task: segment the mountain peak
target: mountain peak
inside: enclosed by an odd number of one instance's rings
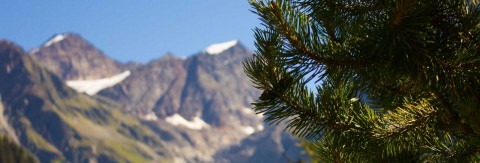
[[[86,42],[84,43],[88,42],[78,34],[72,33],[64,33],[60,34],[55,34],[54,36],[50,37],[50,39],[43,44],[43,47],[50,47],[50,46],[55,44],[55,43],[67,41],[68,42]],[[68,41],[69,40],[71,41]]]
[[[121,65],[104,54],[80,35],[72,33],[55,34],[39,48],[32,49],[29,53],[36,60],[48,69],[63,79],[70,80],[88,80],[105,78],[112,76],[121,72]]]
[[[7,53],[5,54],[10,54],[6,52],[10,51],[14,51],[16,53],[22,53],[24,52],[22,48],[16,44],[8,40],[0,39],[0,54]]]
[[[68,34],[57,34],[44,44],[45,47],[47,47],[53,44],[54,43],[62,41],[67,35]]]
[[[237,40],[233,40],[229,41],[220,43],[216,43],[209,46],[205,49],[205,52],[212,55],[217,55],[221,53],[238,44],[240,42]]]

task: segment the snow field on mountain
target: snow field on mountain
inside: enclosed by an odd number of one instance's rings
[[[209,46],[205,49],[205,52],[212,55],[217,55],[234,46],[238,44],[238,40],[234,40],[230,41],[221,43],[213,44]]]
[[[208,128],[210,126],[199,117],[194,117],[192,121],[189,121],[184,118],[180,115],[179,114],[175,114],[171,116],[170,116],[165,119],[166,121],[167,122],[175,126],[181,125],[194,130],[200,130],[204,128]]]
[[[66,85],[81,93],[85,93],[89,95],[94,95],[100,91],[106,88],[111,87],[119,83],[128,77],[131,73],[130,71],[126,71],[124,72],[111,77],[101,79],[89,80],[74,80],[66,81]]]

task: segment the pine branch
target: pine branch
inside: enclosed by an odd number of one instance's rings
[[[417,103],[407,104],[403,107],[399,108],[394,111],[388,111],[388,113],[382,116],[383,121],[382,124],[388,124],[385,126],[379,126],[374,132],[374,136],[378,139],[385,139],[393,137],[401,137],[400,135],[404,134],[411,131],[418,129],[422,127],[427,127],[424,125],[432,124],[431,120],[432,121],[436,119],[438,115],[438,109],[434,109],[428,101],[424,100]]]
[[[321,64],[339,67],[338,66],[345,67],[343,66],[354,67],[360,67],[365,63],[350,59],[335,59],[327,57],[322,57],[321,54],[314,52],[309,45],[305,44],[308,43],[316,44],[313,46],[318,46],[324,41],[313,40],[315,39],[310,38],[311,36],[313,25],[309,23],[310,18],[298,10],[293,8],[291,2],[278,0],[277,1],[266,4],[264,2],[260,2],[250,1],[257,11],[255,12],[263,18],[265,24],[269,24],[271,29],[273,29],[287,39],[292,47],[293,53],[300,55],[304,55],[320,64]]]
[[[255,11],[261,18],[265,29],[256,29],[255,34],[257,50],[255,55],[244,63],[245,70],[257,88],[264,91],[262,95],[254,104],[256,112],[265,113],[269,122],[273,123],[286,122],[288,131],[317,143],[320,158],[331,161],[369,162],[404,161],[409,157],[413,161],[436,161],[470,161],[480,159],[480,137],[478,121],[480,102],[480,54],[480,9],[477,1],[451,1],[429,0],[415,1],[410,0],[390,1],[321,1],[311,0],[297,1],[275,0],[270,1],[250,0]],[[318,76],[323,83],[318,85],[315,94],[306,87],[307,82]]]

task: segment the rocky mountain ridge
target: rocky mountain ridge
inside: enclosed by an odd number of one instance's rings
[[[70,119],[61,119],[55,122],[66,127],[69,133],[77,133],[82,141],[68,136],[58,140],[66,140],[78,143],[68,143],[58,146],[57,139],[46,139],[54,154],[43,153],[23,139],[32,139],[32,135],[20,139],[21,144],[26,146],[42,160],[62,159],[74,162],[82,162],[86,160],[108,160],[116,157],[116,153],[123,152],[122,148],[115,148],[116,143],[104,143],[83,132],[79,124],[88,123],[100,133],[105,133],[100,130],[111,131],[112,125],[115,130],[113,134],[131,143],[138,142],[145,145],[131,147],[133,150],[128,158],[120,157],[119,160],[135,162],[143,156],[146,162],[157,160],[170,160],[176,162],[248,162],[269,159],[287,162],[283,155],[288,151],[289,157],[302,158],[299,147],[294,146],[296,139],[288,134],[280,134],[282,130],[263,124],[261,115],[256,115],[250,108],[250,103],[261,93],[253,87],[243,72],[242,61],[253,53],[236,40],[209,46],[204,51],[186,58],[177,58],[170,54],[146,64],[125,64],[114,61],[78,35],[69,33],[55,36],[39,48],[30,51],[27,56],[33,65],[40,65],[38,70],[55,80],[44,81],[44,76],[32,81],[33,85],[55,85],[39,89],[29,90],[30,84],[15,87],[42,94],[34,96],[44,102],[51,103],[48,107],[59,111],[54,113]],[[103,88],[97,92],[84,94],[76,88],[72,89],[67,86],[69,81],[95,81],[107,79],[126,71],[130,71],[128,75],[111,86]],[[5,112],[10,124],[16,118],[25,116]],[[40,131],[35,127],[30,127],[43,137],[49,137],[50,133],[44,129]],[[37,74],[33,73],[9,81],[21,81]],[[267,142],[268,146],[275,149],[262,149],[260,141],[273,140]],[[8,111],[15,107],[10,100],[4,100]],[[3,96],[24,97],[5,90]],[[77,116],[86,121],[70,122],[71,116]],[[11,71],[13,66],[0,67],[0,71]],[[35,106],[31,105],[30,108],[37,109],[45,108],[44,105]],[[25,135],[26,130],[16,130],[15,133]],[[92,148],[91,143],[100,143],[101,147]],[[98,154],[99,150],[112,151],[109,153]],[[264,150],[270,151],[268,156],[260,153]],[[235,159],[235,157],[245,157],[250,159]],[[239,151],[244,151],[242,155],[234,154]],[[97,61],[106,62],[101,66]],[[110,119],[108,123],[101,120]],[[11,83],[13,87],[19,84]],[[67,148],[69,152],[60,149]],[[55,94],[54,99],[50,94]],[[49,122],[48,118],[43,120]]]
[[[80,35],[72,33],[66,33],[64,34],[57,34],[51,38],[40,47],[33,49],[28,52],[36,61],[44,66],[49,70],[64,80],[82,80],[103,78],[111,76],[122,72],[123,68],[122,64],[108,57],[90,43],[82,38]]]

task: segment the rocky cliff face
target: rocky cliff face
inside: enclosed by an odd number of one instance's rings
[[[230,124],[245,122],[245,120],[242,121],[238,118],[248,118],[243,115],[244,109],[248,109],[253,99],[259,96],[259,91],[253,88],[249,80],[243,72],[242,61],[247,57],[251,56],[252,52],[248,50],[241,44],[237,43],[219,54],[213,55],[206,52],[201,53],[190,58],[186,62],[185,67],[188,73],[184,87],[181,93],[181,100],[182,105],[178,107],[178,112],[187,117],[192,117],[196,115],[200,115],[210,124],[217,126],[224,126]],[[167,103],[157,103],[154,109],[157,112],[172,106]]]
[[[184,60],[175,58],[171,55],[165,55],[164,57],[150,62],[145,65],[139,66],[131,70],[132,74],[127,79],[111,88],[101,91],[98,95],[110,98],[119,103],[127,110],[138,115],[145,115],[150,113],[158,100],[170,90],[182,89],[186,74],[186,70],[183,68]],[[168,100],[169,102],[178,103],[178,98],[175,97]]]

